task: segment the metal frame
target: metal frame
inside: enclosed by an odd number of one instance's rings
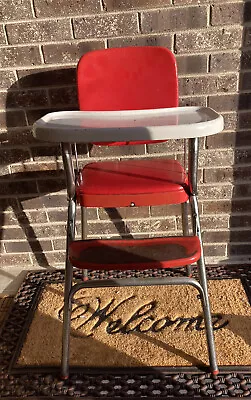
[[[208,294],[206,271],[204,259],[197,196],[197,181],[198,159],[199,142],[198,138],[189,139],[188,164],[189,192],[189,200],[191,207],[191,215],[193,231],[194,235],[198,236],[201,244],[201,258],[197,261],[199,281],[189,277],[162,278],[164,279],[155,278],[135,279],[103,280],[92,282],[86,280],[86,271],[84,277],[84,282],[73,285],[73,267],[69,261],[68,256],[68,250],[70,242],[75,238],[76,204],[75,189],[76,182],[72,159],[72,149],[71,144],[61,143],[63,160],[66,176],[68,203],[67,240],[65,271],[64,307],[63,328],[62,352],[61,375],[63,380],[69,378],[69,347],[72,301],[74,295],[80,288],[102,286],[102,287],[113,286],[128,286],[151,285],[190,285],[194,287],[198,290],[201,299],[205,322],[207,343],[211,371],[214,375],[218,374],[218,368],[216,356],[210,306]],[[86,209],[81,209],[82,234],[82,238],[86,239],[87,230]],[[188,220],[187,204],[183,206],[183,233],[189,231]],[[188,272],[191,272],[187,266]]]

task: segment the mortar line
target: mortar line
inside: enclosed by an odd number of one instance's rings
[[[34,2],[33,0],[30,0],[32,14],[34,18],[37,18],[35,9]]]

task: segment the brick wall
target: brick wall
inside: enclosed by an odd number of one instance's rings
[[[31,134],[32,123],[39,117],[52,110],[77,109],[77,102],[75,80],[75,69],[78,58],[88,50],[133,45],[159,45],[169,47],[177,56],[180,85],[180,105],[209,105],[224,114],[226,131],[201,142],[200,181],[201,216],[207,262],[212,263],[248,262],[251,255],[251,168],[251,3],[243,1],[173,0],[49,0],[0,0],[0,135],[1,139],[0,158],[0,183],[1,267],[20,266],[28,269],[61,265],[64,259],[66,206],[64,178],[59,147],[34,140]],[[165,232],[176,235],[181,229],[181,219],[175,216],[179,206],[113,210],[89,209],[89,237],[124,234],[129,231],[136,235],[161,235]],[[172,156],[182,159],[183,149],[180,142],[171,141],[163,144],[131,146],[127,148],[80,147],[81,160],[117,159],[133,157]]]

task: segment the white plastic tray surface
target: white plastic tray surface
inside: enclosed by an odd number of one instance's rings
[[[57,142],[76,142],[89,143],[96,142],[157,140],[187,138],[207,136],[221,132],[224,126],[223,117],[210,108],[204,107],[179,107],[175,108],[144,110],[108,111],[65,111],[50,113],[36,121],[33,127],[33,134],[36,138],[44,141]]]

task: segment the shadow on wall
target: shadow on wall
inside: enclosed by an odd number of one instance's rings
[[[2,210],[0,217],[0,242],[6,240],[5,245],[7,253],[26,252],[33,252],[36,264],[48,268],[50,264],[43,252],[53,250],[50,238],[50,226],[46,211],[46,207],[66,206],[66,196],[45,196],[65,189],[64,173],[62,167],[60,145],[40,142],[32,137],[32,124],[39,118],[49,112],[67,109],[72,110],[77,109],[76,68],[64,68],[62,69],[31,73],[22,77],[8,89],[6,101],[6,133],[1,135],[1,161],[2,171],[0,179],[0,191]],[[84,145],[78,148],[80,154],[86,154],[88,148]],[[63,237],[65,234],[65,227],[61,225]],[[66,216],[64,212],[61,221],[66,221]],[[4,213],[6,209],[14,211],[12,213]],[[13,225],[19,225],[21,229],[13,228]],[[44,236],[48,240],[39,240]],[[35,223],[36,227],[31,226]]]
[[[237,102],[237,130],[236,134],[229,137],[231,144],[235,150],[234,155],[234,161],[232,177],[233,181],[233,188],[230,223],[230,240],[228,252],[228,256],[233,260],[238,259],[250,265],[251,259],[251,171],[250,167],[251,159],[251,74],[251,49],[250,2],[244,0],[243,27],[243,34],[240,65],[239,84],[239,95],[233,100]]]

